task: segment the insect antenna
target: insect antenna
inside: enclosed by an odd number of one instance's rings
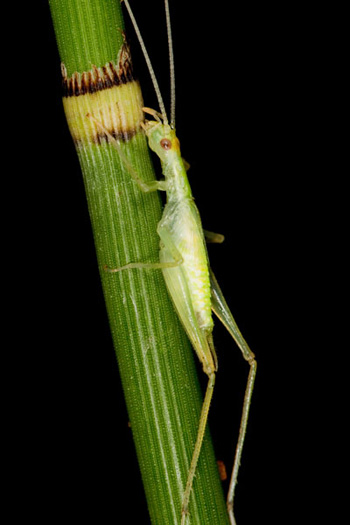
[[[162,114],[163,118],[165,124],[168,124],[167,114],[166,113],[164,103],[161,94],[158,82],[147,51],[140,31],[130,6],[128,0],[124,0],[124,3],[127,9],[132,23],[143,53],[152,81],[156,94],[161,114]]]
[[[169,5],[169,1],[165,0],[166,24],[167,28],[168,42],[169,55],[170,77],[171,104],[170,115],[171,119],[170,120],[170,124],[172,128],[175,128],[175,72],[174,61],[173,44],[171,26],[170,14]]]

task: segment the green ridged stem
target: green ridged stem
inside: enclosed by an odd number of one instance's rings
[[[152,523],[162,525],[180,524],[181,502],[197,432],[202,400],[202,394],[196,373],[194,353],[176,315],[165,286],[161,271],[129,270],[116,274],[107,273],[102,269],[105,264],[114,268],[132,261],[158,261],[159,241],[156,229],[162,213],[160,197],[157,193],[143,194],[118,159],[118,152],[104,140],[99,143],[85,142],[76,145],[83,175],[104,295],[127,407]],[[93,65],[100,67],[116,58],[123,41],[122,33],[123,23],[119,0],[49,0],[59,52],[68,74],[90,70]],[[205,437],[191,496],[188,525],[228,525],[226,506],[210,437],[208,431]],[[121,146],[145,181],[154,178],[146,140],[142,132],[138,132]],[[116,497],[116,517],[121,503]]]

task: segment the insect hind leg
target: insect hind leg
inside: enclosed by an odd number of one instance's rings
[[[181,525],[185,525],[188,514],[188,507],[193,484],[194,477],[196,470],[199,457],[201,451],[202,445],[207,423],[209,410],[214,389],[215,381],[215,372],[213,371],[209,376],[208,383],[202,408],[194,451],[192,457],[185,490],[182,501],[181,520]]]
[[[233,467],[227,498],[227,507],[231,525],[236,525],[233,509],[234,509],[234,500],[235,490],[237,483],[238,472],[240,464],[247,426],[251,401],[253,390],[257,367],[257,363],[253,357],[249,361],[250,367],[244,399],[240,426]]]
[[[244,358],[250,365],[250,370],[248,376],[244,398],[241,420],[234,461],[227,499],[227,507],[231,525],[236,525],[233,509],[234,505],[234,496],[237,483],[238,472],[241,460],[243,447],[246,433],[250,407],[257,368],[257,363],[254,355],[242,335],[223,296],[220,288],[212,271],[210,269],[211,290],[212,308],[217,317],[220,319],[235,341],[241,351]]]

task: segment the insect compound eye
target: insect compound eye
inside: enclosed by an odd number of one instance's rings
[[[163,138],[160,142],[161,147],[166,150],[170,150],[172,148],[172,144],[170,140],[166,138]]]

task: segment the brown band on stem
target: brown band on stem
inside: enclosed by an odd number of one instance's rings
[[[113,61],[111,61],[101,67],[92,66],[91,70],[80,73],[79,71],[74,73],[68,78],[65,65],[61,63],[62,81],[63,97],[69,97],[78,96],[95,93],[115,86],[119,86],[135,80],[133,73],[132,63],[128,44],[124,42],[119,53],[118,58],[115,65]]]

